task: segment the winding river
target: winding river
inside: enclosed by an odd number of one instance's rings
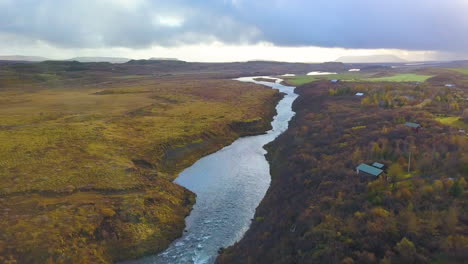
[[[219,248],[227,247],[240,240],[249,227],[257,207],[263,198],[270,184],[270,179],[269,165],[265,157],[266,152],[262,146],[272,141],[288,128],[288,122],[295,114],[292,110],[292,104],[298,95],[294,93],[294,87],[285,86],[280,84],[281,79],[276,79],[276,83],[254,81],[255,76],[236,79],[243,82],[252,82],[270,87],[286,94],[276,107],[277,114],[272,122],[272,129],[265,134],[240,138],[228,146],[216,152],[201,159],[181,173],[175,182],[197,194],[196,204],[190,214],[186,219],[186,230],[182,237],[172,243],[168,249],[156,256],[151,256],[131,263],[160,264],[209,264],[215,261]]]

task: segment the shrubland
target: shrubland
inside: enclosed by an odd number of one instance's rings
[[[250,229],[241,241],[222,251],[216,263],[466,263],[468,243],[467,193],[468,159],[468,139],[466,133],[460,126],[465,126],[464,117],[468,105],[467,96],[468,88],[466,76],[437,69],[426,70],[435,76],[423,83],[403,82],[343,82],[336,84],[326,80],[318,81],[301,86],[295,90],[300,96],[294,103],[293,107],[297,114],[291,122],[289,130],[267,146],[273,183],[257,210]],[[356,174],[355,167],[362,163],[370,164],[375,161],[385,164],[387,168],[384,175],[378,178],[363,178]],[[418,130],[405,126],[405,122],[415,122],[423,127]],[[456,87],[444,87],[448,81],[455,83]],[[363,92],[364,96],[356,96],[356,92]]]

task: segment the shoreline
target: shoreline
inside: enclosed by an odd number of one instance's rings
[[[7,135],[13,140],[50,141],[24,154],[31,146],[27,144],[15,152],[16,171],[7,167],[5,171],[15,177],[7,177],[0,188],[0,212],[3,216],[0,226],[4,232],[0,242],[0,261],[6,255],[19,262],[44,262],[50,260],[65,260],[69,263],[112,263],[154,254],[163,250],[183,233],[185,216],[189,215],[196,195],[186,189],[172,182],[180,173],[201,158],[230,144],[240,137],[265,133],[270,127],[270,122],[275,114],[275,108],[282,95],[263,86],[243,84],[226,79],[206,80],[202,78],[194,80],[179,80],[159,82],[151,79],[137,83],[154,89],[135,87],[135,80],[130,80],[126,83],[112,83],[103,95],[95,95],[96,89],[57,90],[52,100],[58,100],[73,93],[79,93],[81,97],[70,101],[88,109],[87,101],[92,100],[109,104],[105,110],[92,108],[97,114],[74,112],[57,115],[40,115],[40,119],[29,126],[16,127],[21,133],[14,133],[9,130],[1,130],[3,136]],[[16,120],[30,117],[30,112],[23,112]],[[7,150],[13,151],[13,143],[5,141]],[[124,100],[125,106],[115,105],[116,100]],[[37,103],[35,107],[42,110],[47,108]],[[38,129],[41,133],[34,133],[31,129]],[[22,106],[11,103],[12,108]],[[152,93],[141,93],[142,89]]]
[[[215,134],[214,136],[213,144],[206,146],[206,149],[210,149],[210,151],[203,151],[203,155],[198,155],[198,157],[189,155],[194,158],[189,158],[189,162],[184,162],[185,166],[178,168],[177,172],[172,172],[171,175],[178,175],[171,181],[175,184],[189,193],[192,198],[189,204],[186,205],[186,209],[188,209],[188,213],[185,215],[183,224],[177,224],[183,228],[179,228],[175,232],[179,234],[178,236],[170,240],[164,247],[160,247],[157,251],[148,252],[142,255],[129,259],[118,259],[117,263],[129,264],[134,263],[139,263],[139,260],[143,258],[158,255],[165,250],[175,241],[183,236],[186,227],[185,218],[190,215],[196,202],[196,194],[184,187],[174,182],[178,177],[181,172],[190,167],[199,160],[220,150],[230,145],[240,138],[267,134],[268,131],[272,129],[272,122],[277,114],[276,108],[279,102],[284,98],[285,94],[278,91],[266,102],[268,105],[267,115],[260,120],[246,121],[241,121],[229,124],[228,124],[226,129],[228,129],[234,134],[223,142],[222,138],[217,140]],[[178,164],[182,161],[173,161],[174,163]],[[276,90],[267,86],[261,85],[271,89]]]

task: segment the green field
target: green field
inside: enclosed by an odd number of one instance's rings
[[[301,75],[289,77],[285,78],[286,82],[291,85],[300,85],[312,82],[323,79],[331,80],[336,79],[338,80],[355,81],[359,80],[366,76],[366,75],[354,73],[345,73],[341,74],[319,75]]]
[[[443,124],[461,129],[468,129],[468,124],[464,123],[458,116],[448,116],[446,117],[437,117],[436,120]]]
[[[342,74],[320,75],[315,75],[311,76],[307,75],[301,75],[285,78],[287,84],[294,85],[301,85],[323,79],[330,80],[336,79],[342,81],[358,81],[381,82],[423,82],[432,77],[432,75],[425,75],[409,73],[405,74],[398,74],[391,76],[380,77],[372,78],[372,75],[368,74],[356,73],[344,73]]]
[[[466,68],[450,68],[448,69],[454,71],[468,75],[468,69]]]
[[[434,76],[428,75],[424,75],[408,73],[409,74],[398,74],[393,76],[374,78],[369,78],[363,79],[364,81],[379,82],[425,82],[425,81]]]

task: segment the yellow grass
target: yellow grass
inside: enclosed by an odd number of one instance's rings
[[[437,117],[436,120],[443,124],[450,126],[456,127],[456,128],[468,130],[468,124],[464,123],[459,116],[448,116],[446,117]]]
[[[119,259],[132,258],[162,249],[180,234],[184,218],[189,211],[193,195],[171,182],[178,172],[202,156],[223,146],[239,136],[227,126],[238,121],[264,120],[271,111],[276,91],[260,86],[227,80],[160,80],[135,80],[123,83],[116,82],[101,88],[78,88],[74,87],[50,88],[28,86],[28,89],[0,89],[0,214],[6,212],[0,219],[0,262],[5,261],[3,251],[23,262],[47,262],[47,255],[55,261],[66,253],[64,263],[95,262],[111,262]],[[183,149],[185,154],[170,160],[165,154],[172,149]],[[144,160],[154,165],[155,169],[140,167],[131,160]],[[191,143],[205,144],[203,148],[189,149]],[[119,241],[113,241],[112,236],[119,236]],[[111,227],[102,227],[107,221]]]

